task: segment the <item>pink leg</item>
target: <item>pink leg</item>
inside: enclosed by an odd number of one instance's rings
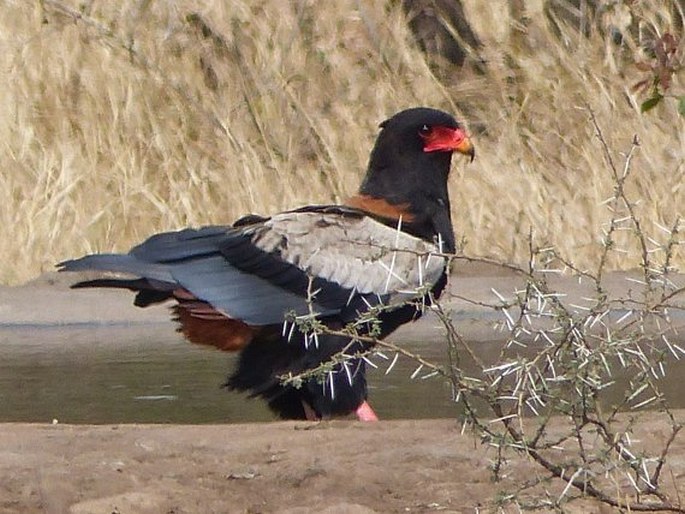
[[[306,418],[309,421],[319,421],[321,420],[318,416],[314,410],[307,402],[303,401],[302,402]]]
[[[371,407],[368,402],[364,401],[357,409],[355,412],[357,416],[359,421],[371,422],[378,421],[378,417]]]

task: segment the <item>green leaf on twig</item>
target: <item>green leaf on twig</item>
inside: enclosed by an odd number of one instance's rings
[[[678,97],[678,111],[680,115],[685,117],[685,95],[681,95],[683,96]]]
[[[644,101],[641,105],[640,109],[642,113],[648,112],[658,105],[664,97],[660,93],[656,93],[651,97]]]

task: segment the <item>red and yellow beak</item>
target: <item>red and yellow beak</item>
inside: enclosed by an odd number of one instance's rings
[[[425,142],[423,152],[446,151],[450,152],[455,151],[468,156],[472,162],[475,157],[475,149],[465,131],[461,128],[453,128],[441,126],[435,126],[426,134],[422,136]]]

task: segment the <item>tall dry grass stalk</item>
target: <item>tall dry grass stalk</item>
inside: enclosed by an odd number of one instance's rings
[[[98,2],[5,0],[0,6],[1,61],[0,185],[1,283],[18,283],[50,269],[56,261],[85,252],[123,250],[155,231],[212,223],[227,223],[245,212],[267,213],[308,203],[339,202],[356,189],[379,123],[397,110],[414,105],[436,106],[457,113],[476,132],[477,160],[471,167],[458,162],[451,193],[458,236],[465,238],[467,253],[521,262],[528,254],[527,234],[532,230],[538,242],[552,241],[581,268],[590,264],[602,249],[596,242],[609,215],[603,201],[612,196],[613,185],[586,109],[592,108],[612,149],[627,149],[635,133],[641,141],[632,186],[642,199],[637,215],[667,228],[685,213],[685,124],[669,102],[642,116],[629,86],[638,78],[630,59],[597,39],[557,38],[550,32],[539,8],[530,10],[526,33],[517,32],[501,10],[476,1],[466,2],[469,16],[486,45],[487,74],[444,70],[439,80],[413,42],[400,9],[387,2],[344,0],[339,2],[221,1],[150,2],[145,0]],[[668,13],[656,17],[661,1],[640,2],[644,22],[669,31]],[[610,263],[612,267],[633,267],[640,262],[639,250],[626,231],[624,254]],[[683,253],[673,261],[683,267]]]

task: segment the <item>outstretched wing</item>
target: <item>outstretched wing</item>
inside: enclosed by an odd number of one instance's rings
[[[214,226],[155,235],[126,254],[92,255],[59,264],[63,271],[98,270],[132,274],[136,279],[107,279],[82,284],[127,287],[141,292],[137,303],[141,305],[169,297],[182,290],[207,303],[226,316],[252,326],[281,323],[288,313],[334,315],[347,307],[352,299],[362,297],[370,303],[391,305],[424,295],[438,280],[445,268],[445,259],[434,254],[439,250],[436,245],[386,225],[358,210],[339,207],[310,207],[231,227]]]

